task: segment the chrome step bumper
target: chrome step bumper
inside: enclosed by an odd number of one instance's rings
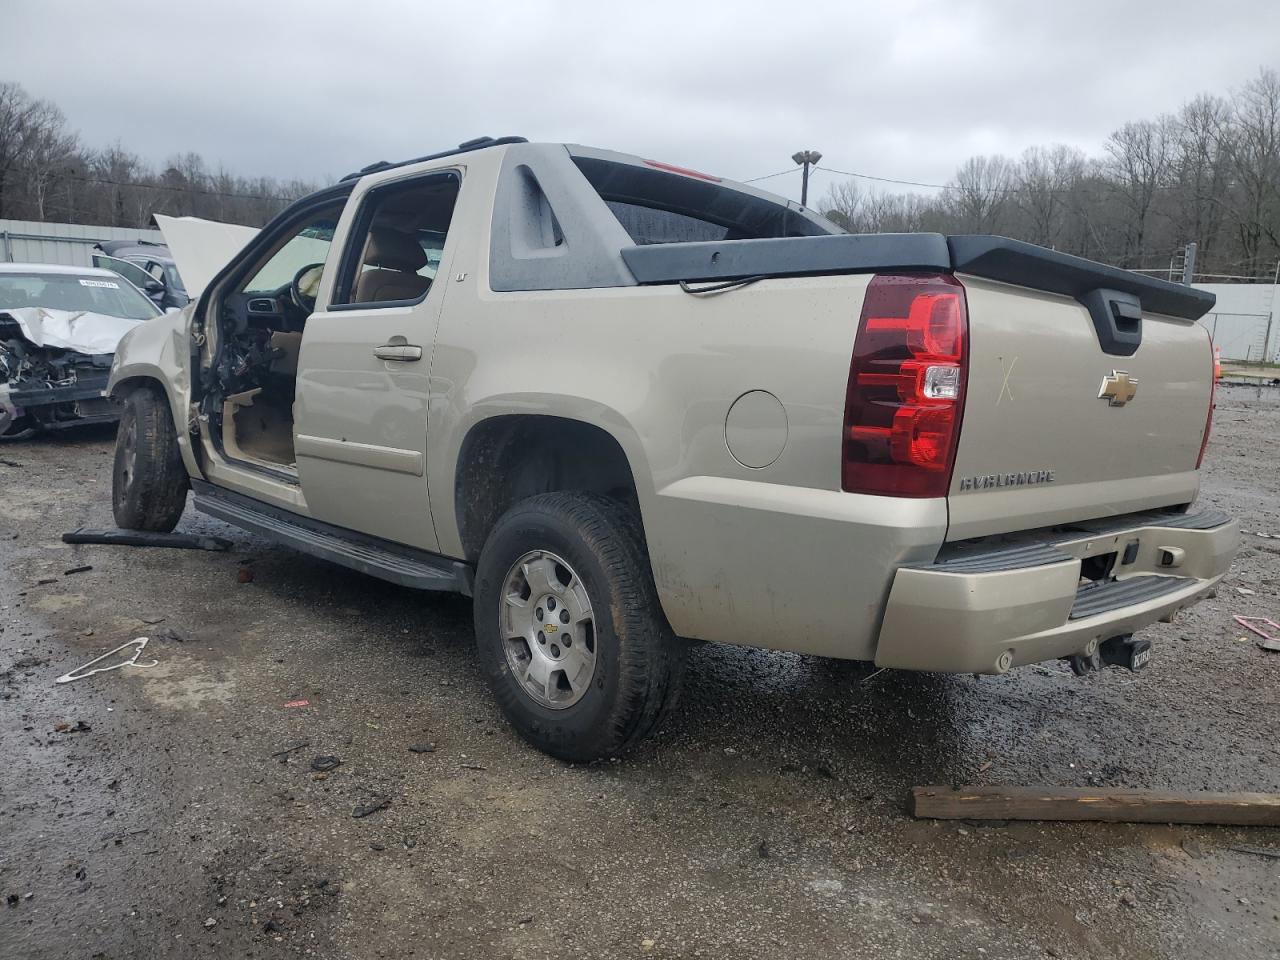
[[[1194,515],[1151,514],[1088,523],[1029,542],[989,549],[957,547],[929,566],[900,568],[893,579],[874,661],[881,666],[937,672],[1002,673],[1014,666],[1074,655],[1090,656],[1101,642],[1167,618],[1211,592],[1227,570],[1239,544],[1238,523],[1216,510]],[[1082,582],[1082,563],[1115,554],[1105,577]]]

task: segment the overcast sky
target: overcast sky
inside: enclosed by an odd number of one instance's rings
[[[1201,91],[1227,93],[1266,66],[1280,70],[1280,0],[1193,2],[926,0],[891,3],[607,2],[417,2],[382,0],[221,2],[4,0],[0,4],[0,80],[17,80],[32,94],[56,101],[89,146],[118,141],[154,164],[189,149],[238,173],[327,180],[375,160],[419,156],[476,136],[516,134],[538,140],[571,141],[631,152],[744,180],[789,168],[796,149],[817,148],[829,167],[911,180],[943,182],[967,156],[1062,141],[1096,153],[1109,131],[1125,121],[1168,112]],[[759,184],[798,197],[798,173]],[[814,188],[819,196],[833,177],[819,173]]]

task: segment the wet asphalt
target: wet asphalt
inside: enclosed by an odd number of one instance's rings
[[[1280,849],[1280,830],[1132,825],[913,821],[904,808],[911,785],[941,783],[1280,791],[1280,655],[1262,652],[1231,615],[1280,616],[1280,389],[1222,388],[1201,501],[1240,517],[1247,544],[1218,597],[1144,633],[1157,644],[1153,666],[1136,676],[1114,669],[1080,680],[1056,662],[995,678],[916,675],[794,655],[701,645],[693,650],[681,704],[656,738],[620,762],[574,768],[533,752],[503,724],[475,668],[468,602],[401,589],[273,546],[189,511],[179,529],[234,538],[231,553],[62,545],[60,533],[80,526],[109,527],[111,430],[95,429],[0,446],[0,899],[0,958],[370,957],[1273,958],[1280,955],[1280,861],[1236,848]],[[141,661],[159,661],[57,686],[55,677],[130,639],[149,636]]]

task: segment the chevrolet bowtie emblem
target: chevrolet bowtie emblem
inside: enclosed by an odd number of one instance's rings
[[[1113,370],[1111,374],[1103,377],[1098,396],[1107,399],[1110,406],[1116,407],[1124,405],[1135,397],[1139,381],[1122,370]]]

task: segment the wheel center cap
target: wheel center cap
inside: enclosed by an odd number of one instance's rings
[[[507,574],[500,609],[507,664],[525,693],[542,706],[558,709],[574,706],[591,686],[595,670],[595,650],[591,639],[594,626],[590,601],[578,576],[562,558],[543,550],[533,550],[515,560]]]

